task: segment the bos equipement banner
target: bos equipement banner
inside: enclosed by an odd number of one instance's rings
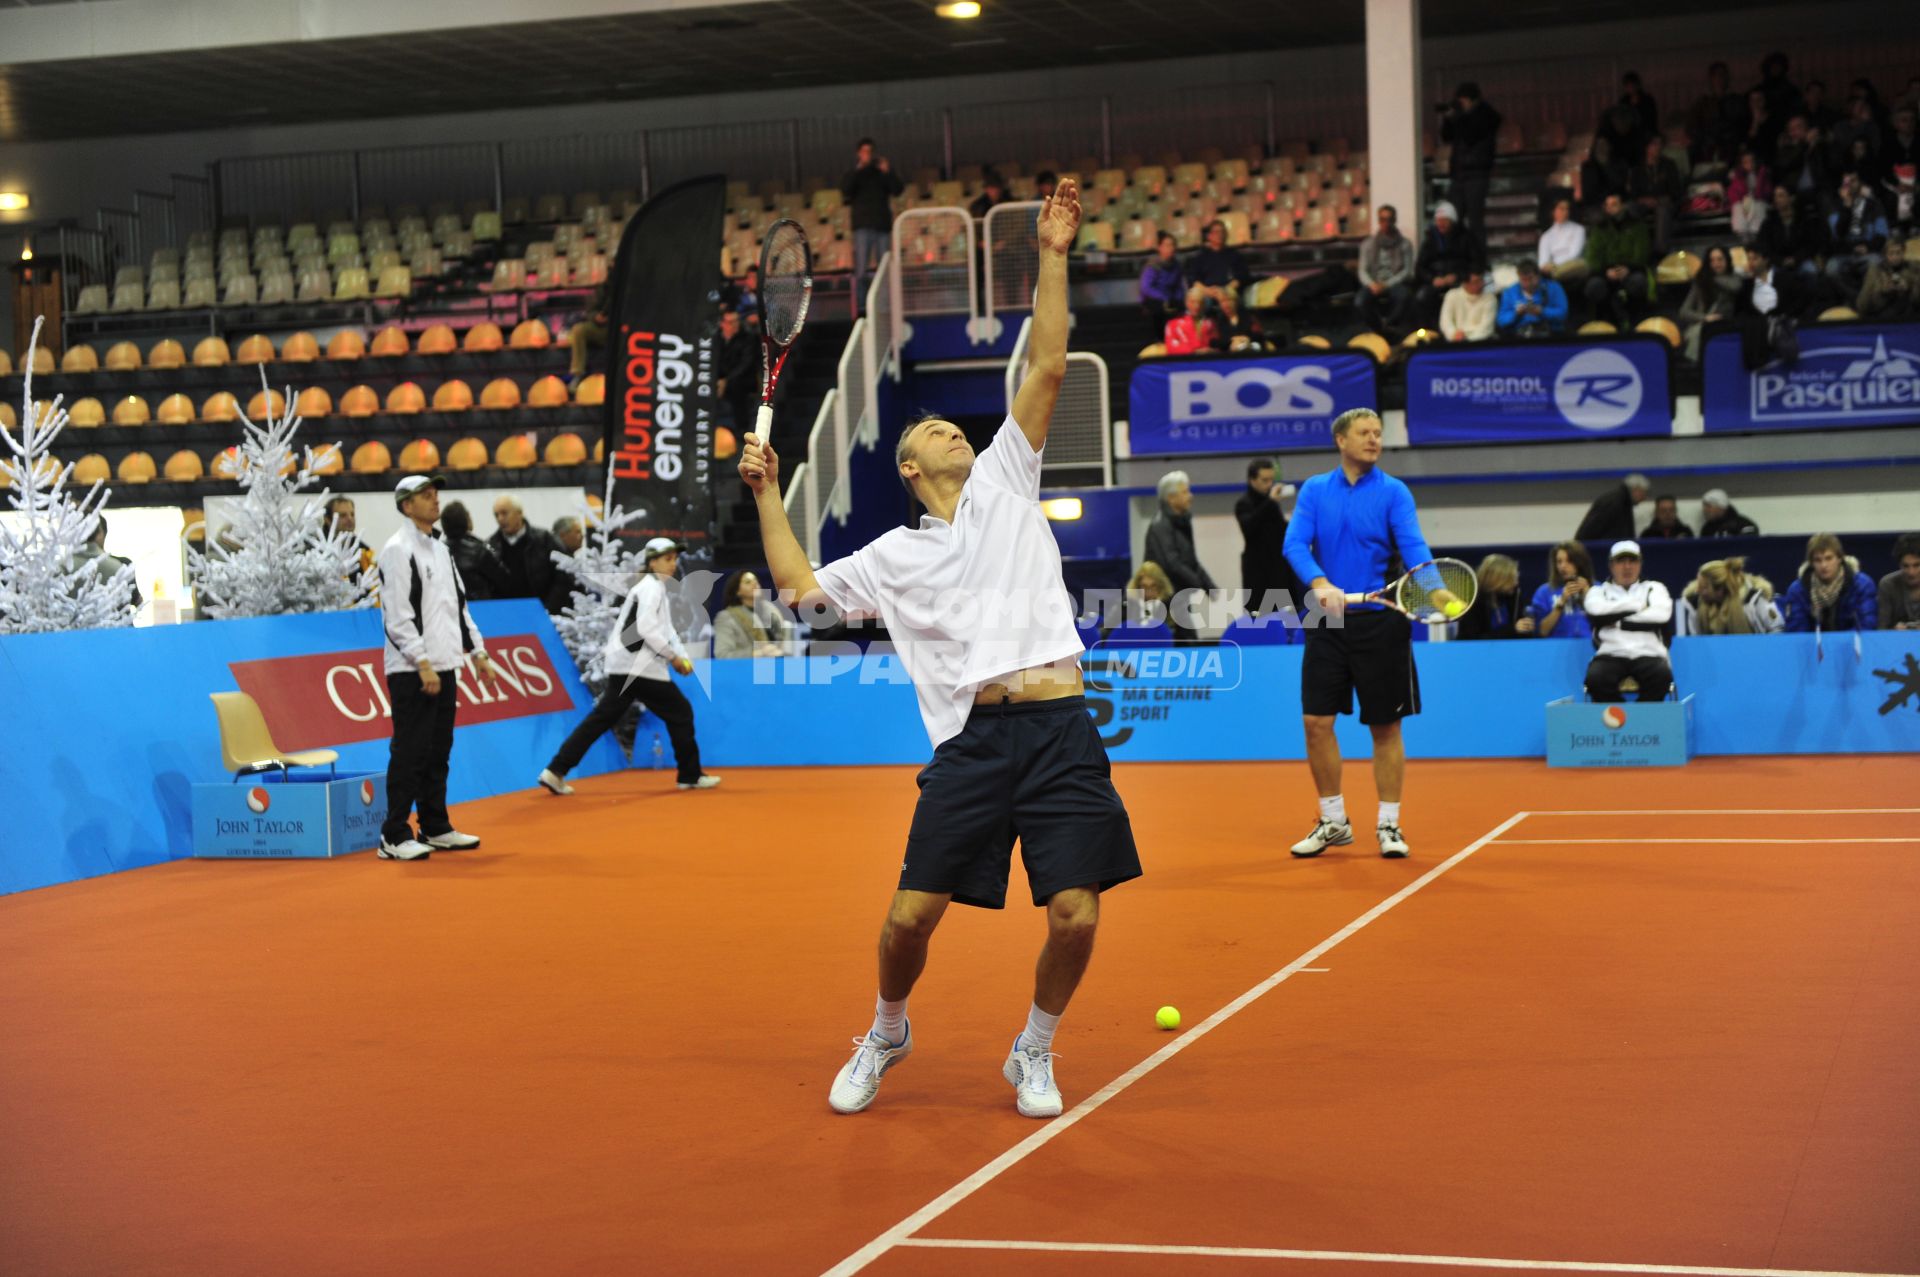
[[[712,476],[718,305],[714,293],[726,198],[724,178],[716,175],[678,183],[650,199],[626,226],[614,264],[608,314],[606,450],[613,469],[616,501],[626,510],[645,513],[621,531],[628,538],[671,537],[687,545],[686,561],[696,566],[707,561],[713,532]]]
[[[1331,422],[1348,409],[1377,407],[1376,363],[1363,353],[1329,353],[1314,355],[1202,361],[1142,361],[1130,381],[1129,447],[1133,456],[1255,452],[1331,448]]]
[[[1671,350],[1665,341],[1652,336],[1605,342],[1542,343],[1432,347],[1415,350],[1407,364],[1407,430],[1412,445],[1554,440],[1663,435],[1672,432],[1672,402],[1668,372]]]
[[[1798,430],[1920,423],[1920,324],[1879,324],[1811,325],[1798,329],[1799,356],[1793,363],[1773,363],[1753,372],[1743,365],[1740,333],[1718,334],[1704,346],[1703,426],[1707,432],[1746,432],[1777,429]]]

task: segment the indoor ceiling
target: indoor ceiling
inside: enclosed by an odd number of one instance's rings
[[[0,141],[21,142],[669,97],[713,92],[917,78],[1357,43],[1363,38],[1363,4],[1292,0],[985,0],[983,16],[964,23],[937,18],[931,0],[776,0],[694,9],[433,31],[427,33],[0,66]],[[1603,10],[1569,0],[1422,0],[1423,26],[1428,37],[1753,6],[1734,0],[1615,0]]]

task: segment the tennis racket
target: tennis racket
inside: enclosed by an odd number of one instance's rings
[[[779,219],[767,231],[762,246],[758,300],[763,346],[762,402],[757,415],[755,431],[761,442],[770,437],[773,411],[772,402],[779,377],[793,345],[804,326],[812,292],[811,251],[804,229],[793,219]]]
[[[1459,618],[1472,604],[1477,593],[1478,581],[1475,571],[1466,563],[1456,559],[1442,558],[1418,565],[1393,582],[1372,593],[1346,593],[1346,603],[1380,603],[1401,612],[1414,620],[1430,624],[1442,624]]]

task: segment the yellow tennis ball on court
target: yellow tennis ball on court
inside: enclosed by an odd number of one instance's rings
[[[1457,599],[1447,601],[1443,608],[1443,612],[1449,619],[1458,618],[1466,609],[1465,605]]]
[[[1156,1011],[1155,1018],[1156,1023],[1161,1029],[1170,1030],[1178,1028],[1181,1022],[1180,1012],[1172,1006],[1163,1006]]]

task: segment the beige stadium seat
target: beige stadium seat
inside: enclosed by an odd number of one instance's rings
[[[78,344],[68,348],[61,358],[59,366],[62,373],[75,374],[85,374],[97,371],[100,365],[98,355],[90,345]]]
[[[5,349],[0,349],[0,377],[11,376],[14,370],[11,357]]]
[[[525,196],[507,197],[502,204],[501,214],[502,224],[525,224],[530,218],[530,202]]]
[[[189,309],[203,309],[212,308],[220,304],[221,294],[219,286],[211,276],[202,276],[188,279],[184,289],[182,305]],[[250,285],[253,281],[250,275],[237,276],[234,283],[244,280]]]
[[[264,306],[283,305],[293,302],[297,294],[297,288],[293,275],[287,271],[268,271],[260,276],[257,286],[257,303]],[[243,305],[249,303],[242,301],[226,303]],[[235,283],[245,283],[243,277]]]
[[[568,287],[571,282],[571,273],[567,258],[556,256],[540,264],[535,282],[536,286],[543,289],[560,289]]]
[[[395,264],[380,270],[374,295],[383,298],[396,298],[410,296],[413,284],[412,272],[408,266],[401,264]]]
[[[131,285],[143,287],[146,281],[143,268],[137,265],[127,265],[119,268],[115,273],[114,283],[116,288]]]
[[[566,217],[566,197],[556,194],[542,195],[535,203],[530,218],[535,222],[559,222]]]
[[[389,248],[370,252],[367,261],[367,267],[371,275],[378,279],[379,275],[402,262],[402,256],[398,250]]]
[[[1656,268],[1656,279],[1659,284],[1675,285],[1688,283],[1700,269],[1702,259],[1684,250],[1677,250],[1670,253],[1659,262]]]
[[[145,309],[145,299],[143,286],[138,282],[127,284],[117,284],[113,290],[112,299],[109,309],[110,313],[133,313]]]
[[[500,213],[492,211],[484,211],[474,214],[471,225],[471,234],[476,241],[485,242],[495,241],[501,238],[502,230],[502,218]]]
[[[294,300],[303,303],[318,303],[333,300],[333,284],[330,271],[323,267],[311,266],[301,270],[296,288]]]
[[[1314,349],[1325,351],[1331,349],[1331,342],[1325,336],[1318,334],[1307,334],[1297,338],[1297,344]]]
[[[1081,253],[1092,251],[1106,253],[1116,251],[1116,237],[1113,224],[1103,221],[1091,221],[1082,226],[1077,237],[1074,250]]]
[[[182,295],[180,282],[176,279],[154,281],[150,286],[147,301],[147,309],[153,311],[178,310],[182,304]]]
[[[274,742],[263,713],[250,694],[235,691],[211,693],[219,724],[223,767],[236,777],[259,772],[277,770],[284,776],[293,767],[334,767],[339,756],[336,751],[328,749],[293,752],[281,751]]]
[[[527,264],[523,259],[507,258],[496,262],[491,284],[492,290],[496,292],[523,291],[527,285]]]
[[[365,299],[371,294],[371,287],[367,272],[364,268],[351,267],[340,270],[336,282],[333,297],[335,301],[344,301]]]
[[[77,297],[73,314],[77,316],[105,313],[109,307],[109,290],[103,285],[90,285],[82,288]]]

